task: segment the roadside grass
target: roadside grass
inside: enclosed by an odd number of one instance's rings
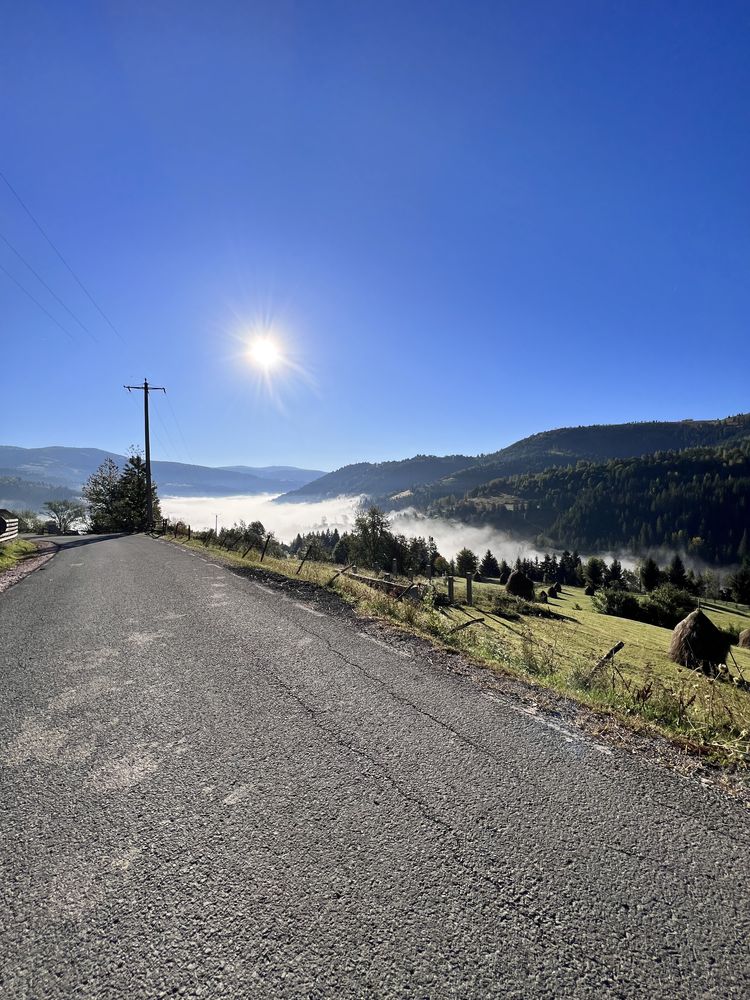
[[[399,600],[342,575],[330,582],[340,566],[307,560],[298,575],[299,560],[265,557],[261,568],[257,549],[243,559],[240,553],[180,536],[166,539],[218,557],[230,564],[263,569],[333,590],[362,614],[376,617],[503,672],[560,693],[637,729],[659,733],[689,750],[721,765],[746,766],[750,761],[750,691],[736,686],[743,678],[750,682],[750,650],[732,647],[728,676],[717,680],[675,664],[666,656],[671,630],[595,612],[582,588],[565,587],[559,597],[537,608],[551,611],[554,617],[494,613],[495,596],[506,593],[503,586],[475,583],[473,587],[474,607],[465,606],[465,582],[455,580],[457,606],[441,608]],[[701,606],[717,626],[738,629],[749,627],[750,609],[720,602],[706,602]],[[597,668],[600,659],[619,641],[625,642],[622,652]],[[435,580],[438,590],[446,588],[443,580]]]
[[[15,540],[4,544],[0,544],[0,572],[13,568],[19,562],[27,556],[37,551],[36,547],[33,543],[23,539],[15,539]]]

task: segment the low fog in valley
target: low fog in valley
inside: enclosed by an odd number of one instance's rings
[[[220,527],[228,527],[241,519],[247,523],[258,519],[282,541],[289,542],[299,533],[336,528],[342,533],[353,526],[360,497],[342,497],[318,502],[273,504],[274,494],[214,498],[196,497],[165,497],[162,501],[162,511],[169,520],[180,519],[197,530],[213,527],[216,513]],[[413,511],[401,510],[390,514],[393,531],[409,536],[433,536],[441,554],[450,560],[464,546],[482,555],[489,547],[498,558],[513,562],[517,557],[541,555],[532,545],[520,542],[490,527],[465,525],[443,519],[427,518]]]

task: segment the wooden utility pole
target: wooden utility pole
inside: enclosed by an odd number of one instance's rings
[[[163,391],[166,395],[166,388],[157,386],[150,386],[145,377],[143,385],[133,386],[128,385],[124,386],[128,391],[139,390],[144,392],[144,422],[145,444],[146,483],[147,491],[147,531],[153,531],[153,505],[151,471],[149,418],[149,391]]]

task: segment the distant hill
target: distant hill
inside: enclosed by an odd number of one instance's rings
[[[499,477],[542,471],[549,468],[573,465],[580,461],[601,462],[611,459],[636,457],[663,451],[679,451],[690,448],[729,444],[750,436],[750,413],[714,420],[688,420],[669,422],[649,422],[560,428],[539,433],[523,439],[493,454],[483,456],[463,469],[429,485],[422,493],[431,497],[458,495]]]
[[[288,466],[276,466],[254,467],[238,465],[234,466],[218,467],[224,471],[229,471],[252,475],[262,479],[270,479],[296,483],[302,486],[327,474],[322,470],[312,470]]]
[[[284,493],[321,475],[318,471],[279,466],[254,469],[250,467],[216,468],[175,462],[153,461],[152,466],[154,479],[161,495],[221,496],[247,494]],[[33,507],[40,483],[50,487],[60,487],[77,493],[88,478],[107,458],[111,458],[121,467],[126,463],[126,457],[117,453],[91,448],[50,447],[29,449],[12,446],[0,446],[0,476],[18,479],[27,486],[16,484],[14,489],[19,495],[13,504]],[[35,484],[33,491],[28,484]]]
[[[4,507],[13,510],[29,509],[37,512],[41,511],[43,504],[49,500],[73,499],[77,496],[77,492],[59,484],[46,483],[42,481],[29,481],[16,476],[6,474],[7,470],[0,469],[0,508]]]
[[[593,552],[623,552],[642,554],[656,548],[678,551],[716,565],[731,565],[750,555],[750,436],[740,441],[717,446],[658,452],[648,455],[598,462],[587,462],[499,479],[481,485],[462,498],[443,497],[431,502],[429,513],[467,523],[487,525],[546,546]]]
[[[365,495],[383,504],[394,506],[425,506],[437,498],[453,495],[457,497],[483,484],[502,477],[542,471],[554,467],[566,467],[582,461],[601,462],[616,458],[628,458],[664,451],[679,451],[690,448],[729,444],[750,436],[750,413],[721,419],[631,423],[560,428],[532,435],[494,453],[478,456],[448,456],[444,458],[420,455],[400,461],[348,465],[278,499],[285,501],[313,500],[343,495]]]
[[[287,502],[311,501],[331,498],[343,495],[353,496],[364,494],[378,498],[386,497],[441,478],[466,467],[473,459],[463,455],[442,457],[418,455],[410,459],[378,463],[359,463],[348,465],[288,493],[278,499]]]

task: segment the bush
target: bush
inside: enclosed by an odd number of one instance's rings
[[[593,595],[592,604],[597,613],[610,615],[642,622],[671,629],[697,607],[695,598],[688,592],[668,583],[658,587],[639,600],[633,595],[618,589],[607,588]]]
[[[696,608],[697,604],[694,595],[669,583],[657,587],[642,599],[640,603],[642,621],[665,628],[672,628]]]
[[[620,589],[612,587],[596,592],[592,599],[592,607],[599,613],[634,620],[642,620],[642,608],[635,596]]]

